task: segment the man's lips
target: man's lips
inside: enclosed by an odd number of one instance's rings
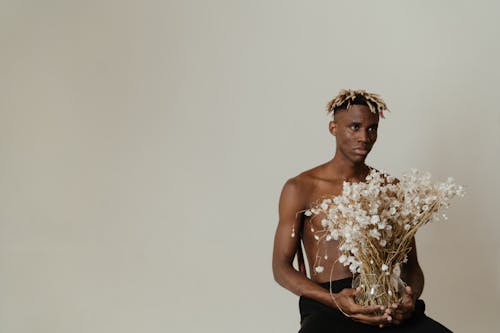
[[[354,148],[353,151],[357,154],[361,155],[365,155],[368,154],[369,150],[368,148],[356,147],[358,148]]]

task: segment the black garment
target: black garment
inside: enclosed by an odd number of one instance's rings
[[[450,333],[451,331],[442,325],[425,315],[425,305],[424,301],[420,299],[416,301],[415,311],[412,317],[404,322],[400,325],[388,326],[382,328],[357,322],[347,317],[338,310],[327,306],[312,299],[302,296],[299,300],[299,306],[301,317],[301,328],[299,333],[347,333],[351,332],[360,333],[368,333],[373,332],[382,333],[395,333],[399,332],[412,333],[418,332],[433,333]],[[345,288],[351,288],[352,278],[343,279],[332,281],[332,292],[337,293]],[[320,284],[324,288],[330,290],[330,282]]]

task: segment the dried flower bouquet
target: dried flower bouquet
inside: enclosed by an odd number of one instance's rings
[[[314,230],[317,242],[339,240],[339,249],[342,254],[337,260],[353,272],[355,286],[360,286],[364,292],[360,293],[356,300],[360,305],[382,305],[387,306],[399,300],[404,283],[401,279],[403,264],[407,262],[412,239],[419,228],[430,221],[436,221],[447,217],[443,214],[438,214],[439,210],[448,206],[452,197],[464,195],[464,187],[457,185],[451,177],[445,182],[432,183],[430,174],[414,170],[403,175],[399,181],[372,168],[365,182],[354,183],[344,182],[342,195],[323,198],[303,214],[321,219],[322,230]],[[320,262],[314,262],[315,272],[322,272],[324,268]]]

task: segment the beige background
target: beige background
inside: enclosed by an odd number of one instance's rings
[[[417,236],[419,256],[427,279],[424,294],[429,314],[457,332],[494,332],[500,327],[500,276],[498,234],[500,112],[498,105],[500,43],[499,4],[493,1],[48,1],[0,1],[0,332],[243,332],[293,332],[298,330],[297,297],[276,285],[271,274],[272,239],[277,220],[277,201],[283,182],[301,171],[330,159],[335,149],[324,112],[325,103],[342,88],[364,88],[382,94],[392,111],[381,125],[379,140],[368,162],[397,175],[413,167],[431,171],[438,180],[453,175],[469,192],[448,211],[449,221],[428,226]]]

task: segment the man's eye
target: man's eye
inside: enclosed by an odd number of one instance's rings
[[[377,127],[372,127],[368,129],[370,130],[368,131],[372,132],[376,132],[377,131]]]
[[[359,125],[355,124],[353,124],[352,126],[351,124],[351,129],[356,130],[360,129],[359,128]]]

